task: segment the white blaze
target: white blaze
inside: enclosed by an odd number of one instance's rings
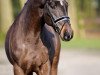
[[[61,5],[63,5],[63,1],[65,0],[56,0],[59,1]]]
[[[61,0],[60,0],[60,4],[63,5],[63,1]]]

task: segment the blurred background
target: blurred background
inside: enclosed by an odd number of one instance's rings
[[[100,75],[100,0],[67,0],[69,4],[69,15],[71,19],[71,25],[74,31],[74,38],[69,42],[63,42],[62,40],[62,48],[60,60],[59,71],[59,75]],[[0,0],[0,75],[10,75],[14,74],[10,72],[12,72],[12,68],[11,70],[8,70],[12,67],[8,61],[5,54],[4,49],[4,43],[6,34],[9,28],[12,24],[14,20],[17,16],[21,10],[24,5],[24,2],[25,4],[26,0]],[[6,69],[6,73],[5,71]]]

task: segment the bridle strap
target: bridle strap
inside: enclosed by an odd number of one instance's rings
[[[65,23],[62,25],[61,30],[59,28],[56,23],[60,21],[64,21],[64,20],[68,22],[69,23],[70,22],[70,18],[66,16],[64,16],[55,20],[54,21],[55,28],[54,28],[56,32],[58,32],[60,34],[65,24]]]
[[[70,19],[70,18],[66,16],[63,16],[59,18],[54,21],[55,23],[60,21],[63,20],[69,21]]]
[[[69,24],[70,18],[66,16],[63,16],[55,20],[51,13],[50,12],[49,7],[47,2],[46,7],[48,10],[48,14],[52,21],[53,27],[55,31],[59,34],[60,34],[62,29],[63,29],[64,23],[63,25],[61,29],[61,31],[59,28],[56,23],[60,21],[64,21],[64,20],[68,22]]]

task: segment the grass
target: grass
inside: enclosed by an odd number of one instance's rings
[[[83,48],[96,49],[100,50],[100,39],[84,39],[80,38],[76,38],[74,39],[70,40],[72,41],[66,42],[62,41],[62,46],[61,44],[62,48],[66,49],[64,48]]]

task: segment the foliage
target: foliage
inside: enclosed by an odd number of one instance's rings
[[[6,33],[0,32],[0,47],[3,47],[4,45],[5,38],[5,34]]]
[[[66,42],[62,41],[62,48],[86,48],[91,50],[92,49],[96,49],[100,50],[100,39],[91,39],[79,38],[75,38],[71,40],[72,41]]]
[[[12,0],[13,12],[14,17],[16,17],[21,9],[21,4],[20,6],[19,0]]]

